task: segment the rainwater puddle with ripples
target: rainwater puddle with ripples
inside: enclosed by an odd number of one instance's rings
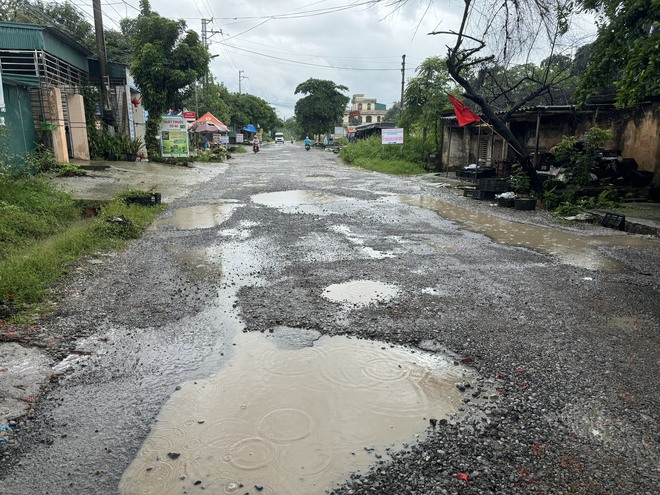
[[[484,234],[496,242],[508,245],[524,247],[553,255],[563,263],[591,270],[600,270],[614,272],[621,268],[616,262],[598,250],[599,246],[658,247],[656,242],[628,235],[610,235],[604,236],[582,235],[578,233],[563,231],[551,228],[515,222],[500,218],[494,215],[476,212],[472,210],[453,205],[447,202],[430,197],[398,196],[386,200],[429,209],[438,212],[443,218],[460,223],[470,230]]]
[[[290,347],[280,340],[276,328],[273,334],[245,333],[237,335],[234,355],[223,370],[206,379],[184,384],[162,409],[153,428],[134,461],[125,472],[120,485],[120,494],[181,494],[202,488],[213,494],[254,493],[257,485],[261,494],[321,494],[356,470],[365,470],[390,448],[399,448],[429,427],[429,418],[441,419],[457,412],[461,396],[454,384],[472,376],[442,355],[345,337],[320,337],[310,345]]]

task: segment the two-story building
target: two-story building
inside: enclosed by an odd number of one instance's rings
[[[343,123],[344,127],[370,123],[379,123],[385,120],[385,116],[387,109],[385,104],[378,103],[376,99],[366,98],[364,94],[354,94],[351,100],[351,107],[344,112]]]

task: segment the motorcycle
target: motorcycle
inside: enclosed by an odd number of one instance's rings
[[[253,145],[253,152],[256,153],[259,151],[259,144],[255,143]]]
[[[309,151],[311,146],[309,144],[305,144],[305,150],[308,151]]]

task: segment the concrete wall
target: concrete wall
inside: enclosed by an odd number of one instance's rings
[[[53,146],[53,151],[59,163],[69,163],[69,159],[62,101],[60,88],[44,88],[42,92],[44,100],[44,117],[46,122],[54,126],[54,129],[48,131],[51,135]]]
[[[90,158],[88,139],[84,106],[83,96],[78,94],[70,94],[67,98],[68,113],[69,119],[69,131],[71,139],[72,152],[73,158],[83,160],[89,160]]]
[[[630,119],[615,124],[615,132],[618,145],[622,152],[622,156],[635,158],[640,170],[658,174],[660,170],[660,142],[658,138],[660,134],[660,104],[656,103],[635,112]]]

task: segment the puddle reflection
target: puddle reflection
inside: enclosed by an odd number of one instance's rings
[[[461,397],[455,386],[456,381],[463,380],[465,371],[441,356],[373,342],[342,337],[322,337],[310,347],[288,348],[278,344],[276,335],[240,334],[237,338],[236,353],[223,371],[207,379],[183,385],[163,408],[153,429],[134,461],[124,474],[120,486],[122,495],[151,493],[162,495],[184,493],[188,490],[203,488],[209,493],[253,493],[257,484],[262,494],[321,494],[356,470],[365,470],[390,446],[398,447],[426,429],[430,418],[446,417],[457,410]]]

